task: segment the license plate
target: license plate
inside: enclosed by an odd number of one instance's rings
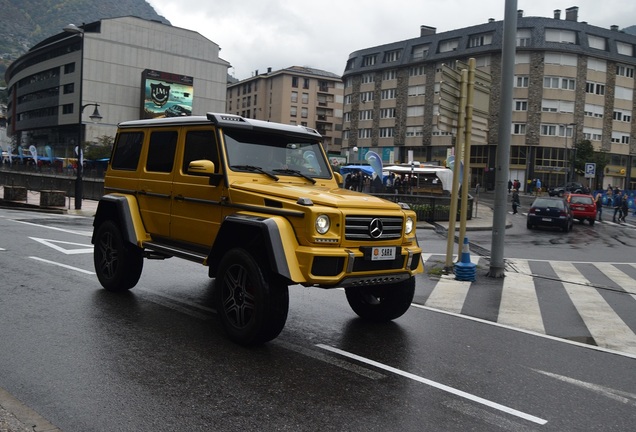
[[[396,247],[372,247],[371,259],[372,261],[387,260],[394,260],[396,253]]]
[[[542,221],[549,222],[553,221],[552,220],[552,218],[542,218]]]
[[[586,209],[583,207],[575,207],[574,210],[580,211],[584,211]]]

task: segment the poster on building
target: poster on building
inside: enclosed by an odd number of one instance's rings
[[[147,119],[152,118],[187,116],[192,115],[193,88],[193,77],[146,69],[142,73],[142,95],[141,118]]]

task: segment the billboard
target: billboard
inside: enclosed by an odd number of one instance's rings
[[[142,102],[140,118],[144,119],[155,118],[185,116],[192,115],[193,87],[193,77],[152,70],[147,69],[142,72]]]

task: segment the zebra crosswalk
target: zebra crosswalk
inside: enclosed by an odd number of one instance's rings
[[[636,264],[626,263],[600,263],[507,259],[505,277],[496,279],[488,278],[485,270],[489,265],[488,258],[472,255],[471,260],[479,266],[476,282],[456,281],[453,275],[445,275],[440,271],[444,266],[444,255],[428,254],[423,257],[427,271],[418,282],[414,302],[420,305],[453,313],[466,315],[533,332],[598,346],[603,348],[636,356]]]

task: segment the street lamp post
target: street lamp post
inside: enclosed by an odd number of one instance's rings
[[[85,108],[89,106],[95,106],[94,112],[90,115],[91,120],[98,121],[103,119],[98,110],[99,104],[95,103],[91,103],[83,105],[83,71],[84,67],[83,63],[84,53],[84,29],[80,28],[73,24],[69,24],[62,29],[66,32],[78,35],[81,41],[80,48],[80,66],[79,85],[78,122],[77,167],[77,172],[75,184],[75,209],[80,210],[82,206],[83,190],[83,132],[82,115]]]
[[[569,158],[568,137],[568,131],[569,127],[575,127],[577,123],[571,123],[565,124],[560,125],[564,128],[565,144],[565,152],[564,156],[565,170],[565,184],[567,185],[570,181],[570,163]],[[573,166],[574,162],[571,163]]]

